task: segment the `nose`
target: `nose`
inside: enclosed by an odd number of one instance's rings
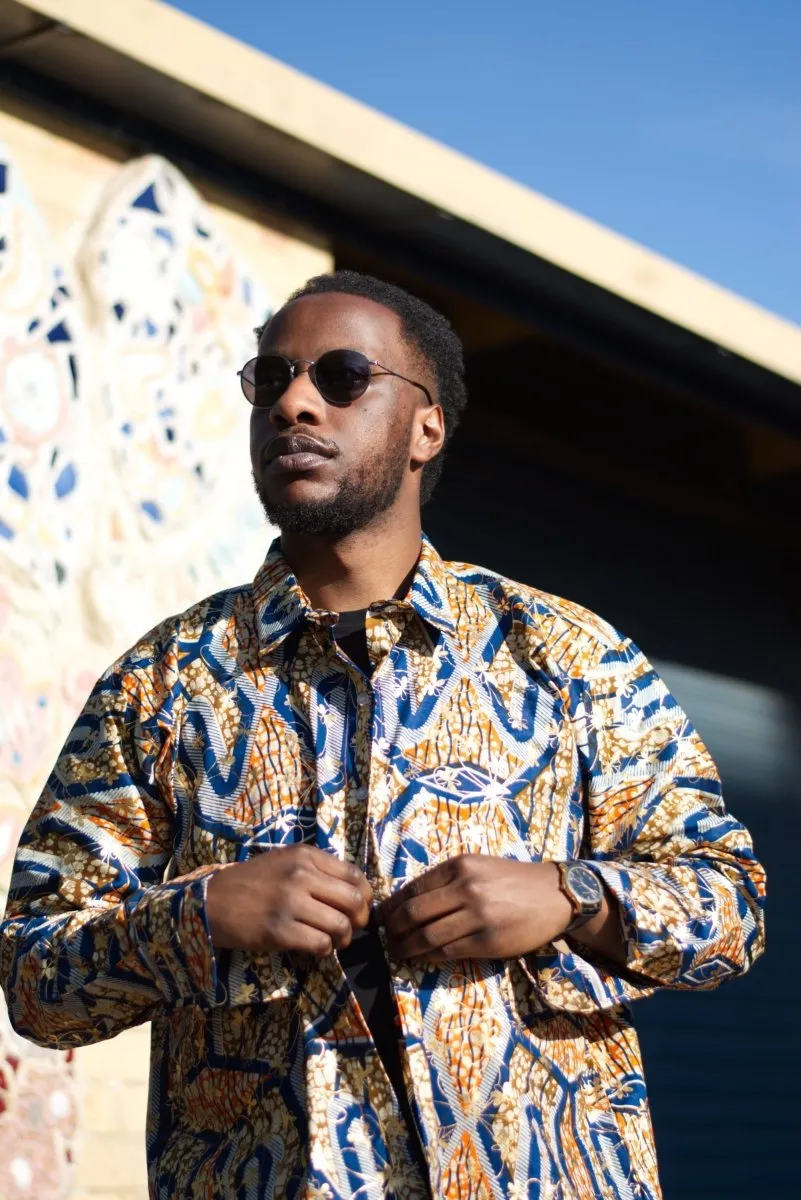
[[[324,401],[311,380],[307,366],[299,363],[294,377],[286,390],[272,406],[270,412],[270,419],[274,426],[281,430],[300,424],[320,424],[323,417]]]

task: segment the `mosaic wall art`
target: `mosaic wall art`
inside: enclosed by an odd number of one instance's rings
[[[87,300],[94,361],[101,365],[93,412],[108,441],[104,459],[110,475],[98,503],[106,526],[104,557],[86,572],[85,604],[93,625],[108,637],[108,615],[113,612],[116,631],[131,641],[146,626],[232,579],[251,577],[265,549],[264,519],[250,483],[247,467],[249,411],[241,396],[236,371],[253,352],[253,328],[267,316],[270,305],[217,229],[206,203],[186,178],[165,159],[152,155],[122,166],[104,190],[78,253],[77,268]]]
[[[81,448],[85,444],[80,386],[80,325],[72,288],[56,260],[50,237],[8,149],[0,142],[0,910],[4,905],[11,863],[18,836],[62,730],[58,702],[60,688],[59,657],[46,642],[59,632],[59,611],[75,582],[86,526]],[[77,1099],[72,1064],[68,1056],[40,1050],[20,1040],[12,1031],[0,999],[0,1199],[63,1200],[70,1188]]]
[[[54,259],[50,238],[8,150],[0,142],[0,555],[33,582],[44,587],[59,587],[73,569],[77,552],[82,474],[79,451],[82,441],[77,315],[70,284]]]
[[[0,1006],[0,1161],[0,1199],[5,1200],[63,1200],[70,1193],[74,1170],[74,1144],[78,1115],[73,1058],[71,1052],[62,1055],[38,1049],[23,1041],[12,1030],[4,1009]]]
[[[154,622],[216,589],[253,577],[270,536],[249,479],[247,409],[235,373],[254,351],[253,328],[268,316],[269,304],[218,230],[202,197],[176,168],[158,156],[136,160],[115,170],[81,236],[76,261],[59,267],[46,227],[11,155],[0,142],[0,910],[20,829],[68,729],[100,671]],[[64,1200],[70,1194],[78,1096],[71,1057],[36,1049],[14,1036],[0,1001],[0,1200]]]
[[[193,526],[199,513],[242,466],[242,453],[247,447],[247,415],[234,373],[253,351],[252,326],[268,306],[215,229],[206,204],[184,176],[165,160],[151,155],[123,166],[104,193],[79,253],[78,266],[90,299],[94,327],[106,356],[101,400],[107,416],[111,452],[122,489],[146,537],[155,538]]]
[[[49,755],[61,730],[62,715],[59,703],[61,684],[60,675],[42,652],[43,633],[52,622],[52,611],[45,605],[36,605],[36,596],[26,595],[30,607],[25,611],[9,584],[0,580],[0,787],[9,782],[31,799],[43,782]]]

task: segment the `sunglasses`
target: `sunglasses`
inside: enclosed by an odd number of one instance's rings
[[[366,392],[374,375],[381,374],[397,377],[422,391],[432,405],[434,400],[425,386],[385,367],[356,350],[336,349],[325,353],[317,360],[291,360],[281,355],[260,355],[248,361],[238,374],[244,396],[253,407],[268,409],[274,405],[286,391],[298,373],[299,366],[307,366],[310,380],[327,404],[344,407],[351,404]]]

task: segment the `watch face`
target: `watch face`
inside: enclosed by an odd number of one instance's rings
[[[602,899],[602,887],[594,873],[588,868],[580,864],[575,864],[568,869],[568,879],[569,887],[581,904],[594,905]]]

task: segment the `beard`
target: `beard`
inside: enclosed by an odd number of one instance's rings
[[[282,533],[321,536],[340,539],[368,526],[392,507],[398,496],[408,467],[409,454],[406,439],[393,439],[383,455],[377,455],[341,479],[333,496],[319,500],[297,501],[276,500],[269,496],[263,482],[253,473],[254,486],[268,521],[279,528]]]

